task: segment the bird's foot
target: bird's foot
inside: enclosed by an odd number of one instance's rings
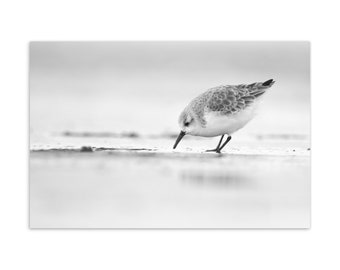
[[[206,152],[212,152],[221,153],[219,149],[211,149],[209,150],[204,151]]]

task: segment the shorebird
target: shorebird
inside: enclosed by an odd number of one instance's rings
[[[180,132],[173,147],[174,150],[183,137],[188,134],[195,136],[210,137],[221,136],[218,144],[216,148],[208,151],[220,153],[231,139],[232,134],[243,127],[254,117],[258,102],[267,89],[274,85],[274,80],[271,79],[264,82],[259,82],[250,84],[230,85],[223,85],[209,89],[194,99],[188,104],[180,115],[179,120]],[[225,135],[228,135],[226,141],[222,144]]]

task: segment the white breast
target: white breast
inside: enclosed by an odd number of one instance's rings
[[[194,135],[202,136],[207,137],[212,137],[221,135],[226,134],[230,135],[241,128],[249,122],[255,115],[255,111],[256,107],[252,106],[235,114],[223,115],[219,113],[213,112],[209,112],[205,114],[206,123],[207,123],[205,127],[201,127],[197,129]]]

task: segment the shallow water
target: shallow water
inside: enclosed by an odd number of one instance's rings
[[[176,150],[171,149],[174,140],[170,138],[140,138],[84,137],[60,136],[49,139],[50,145],[36,144],[32,146],[30,165],[30,227],[35,228],[304,228],[309,227],[310,217],[310,166],[308,141],[301,139],[255,139],[247,141],[236,141],[227,146],[223,154],[209,153],[203,152],[209,145],[214,146],[216,140],[188,138],[182,142]],[[62,140],[65,144],[61,147],[57,140]]]

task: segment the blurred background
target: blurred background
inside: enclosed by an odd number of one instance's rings
[[[37,143],[39,136],[53,132],[75,131],[80,132],[137,132],[141,134],[157,134],[167,132],[178,132],[177,120],[180,113],[190,100],[209,88],[224,84],[237,84],[258,82],[273,78],[277,82],[268,93],[262,106],[262,112],[245,128],[246,134],[255,133],[309,134],[310,87],[309,68],[309,42],[303,42],[31,42],[30,47],[30,121],[31,143]]]
[[[30,50],[30,227],[35,228],[308,228],[310,224],[310,44],[306,42],[31,42]],[[177,119],[184,107],[195,97],[210,88],[225,84],[242,84],[265,81],[272,78],[277,82],[266,94],[257,117],[235,134],[222,155],[203,152],[216,146],[218,139],[186,136],[174,152],[172,147],[179,130]]]

